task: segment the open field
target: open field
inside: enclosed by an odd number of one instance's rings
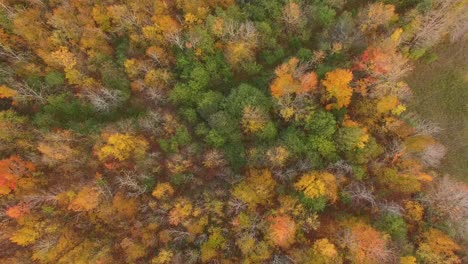
[[[448,173],[468,183],[468,66],[468,41],[466,40],[448,45],[441,45],[435,51],[439,58],[432,62],[420,62],[415,68],[412,74],[406,79],[414,91],[414,97],[408,109],[411,111],[415,111],[424,118],[436,123],[444,130],[437,136],[440,140],[447,148],[448,152],[441,169],[442,173]]]

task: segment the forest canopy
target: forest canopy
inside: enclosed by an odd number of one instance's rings
[[[431,58],[433,46],[465,37],[468,8],[465,0],[166,0],[0,0],[0,230],[0,263],[263,263],[358,264],[397,263],[462,264],[468,260],[468,186],[444,174],[439,167],[447,150],[437,139],[438,127],[406,109],[413,93],[404,79],[416,62]]]

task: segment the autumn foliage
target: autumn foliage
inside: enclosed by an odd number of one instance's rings
[[[279,216],[275,216],[269,218],[270,224],[269,233],[274,243],[278,246],[284,249],[288,249],[295,241],[296,224],[289,216],[285,215],[281,215]]]
[[[300,63],[297,58],[291,58],[289,61],[277,67],[275,70],[276,77],[270,86],[270,90],[273,97],[281,97],[288,94],[296,94],[300,95],[311,91],[315,89],[318,83],[317,76],[314,72],[304,73],[300,71],[302,71]]]
[[[335,99],[337,103],[333,103],[331,106],[338,108],[346,107],[350,104],[353,91],[349,85],[353,78],[353,75],[351,71],[343,69],[337,69],[327,73],[325,79],[321,82],[325,87],[327,91],[326,99]]]
[[[376,1],[222,0],[48,1],[0,0],[0,263],[80,264],[139,263],[166,264],[174,263],[369,264],[461,264],[466,259],[468,186],[445,175],[443,156],[451,150],[438,141],[440,127],[412,113],[411,88],[404,77],[416,65],[446,59],[431,47],[439,42],[460,39],[466,30],[466,3],[461,0],[405,1]]]

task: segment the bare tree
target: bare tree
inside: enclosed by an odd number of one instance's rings
[[[345,188],[344,192],[348,195],[349,195],[352,200],[352,204],[355,206],[360,207],[364,207],[369,206],[374,209],[377,205],[377,203],[375,197],[372,192],[372,190],[361,183],[352,183]]]
[[[128,196],[133,197],[139,196],[146,192],[147,188],[139,182],[143,179],[148,178],[148,176],[144,175],[138,174],[137,175],[135,171],[123,171],[121,176],[117,178],[120,188],[124,188],[128,190]]]
[[[236,215],[240,213],[242,211],[247,207],[245,203],[238,199],[232,198],[229,202],[229,210],[232,214]]]
[[[228,41],[234,41],[241,40],[246,41],[250,43],[257,43],[258,33],[252,21],[248,21],[241,23],[231,20],[227,20],[224,25],[224,31],[223,38]]]
[[[426,13],[422,16],[420,24],[421,26],[409,42],[410,47],[419,48],[428,48],[436,44],[445,36],[450,33],[452,29],[456,29],[461,24],[467,24],[466,20],[468,11],[468,6],[463,4],[463,0],[433,0],[431,10]],[[462,25],[462,28],[467,26]]]
[[[124,101],[124,97],[121,91],[117,90],[112,90],[105,88],[101,88],[93,90],[90,89],[85,91],[84,96],[87,98],[97,111],[104,112],[108,112],[116,108]]]
[[[42,87],[37,90],[34,89],[25,83],[18,83],[12,87],[16,88],[15,89],[17,93],[14,97],[18,100],[29,101],[33,101],[38,102],[42,104],[46,103],[46,98],[47,96]]]
[[[329,170],[334,173],[335,176],[341,177],[345,176],[350,175],[353,173],[353,169],[351,165],[350,165],[344,160],[340,160],[335,163],[328,166],[328,170]]]
[[[445,157],[447,151],[444,145],[443,145],[439,143],[435,143],[430,145],[426,147],[422,153],[421,158],[422,161],[426,166],[431,167],[439,167],[442,159]]]
[[[409,124],[413,126],[416,131],[416,135],[428,135],[433,136],[441,132],[442,128],[437,125],[438,124],[423,119],[415,113],[413,112],[408,112],[403,115],[403,117]]]
[[[394,202],[383,201],[381,202],[377,202],[377,206],[380,210],[381,212],[385,212],[390,213],[396,215],[402,216],[405,210],[404,209],[402,206]]]
[[[35,207],[44,204],[55,204],[58,202],[57,195],[58,193],[62,192],[61,189],[60,189],[53,192],[47,192],[43,191],[39,194],[37,194],[25,196],[24,201],[31,207]]]
[[[177,46],[178,48],[183,49],[184,49],[184,45],[185,41],[183,40],[182,33],[179,31],[171,31],[170,33],[166,34],[166,40],[170,43]]]
[[[429,212],[435,221],[447,221],[454,229],[458,231],[458,235],[465,238],[468,233],[468,186],[449,177],[449,175],[434,181],[430,188],[426,193],[422,199],[422,202],[431,209]]]

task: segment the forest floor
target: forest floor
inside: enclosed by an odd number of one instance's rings
[[[406,80],[413,90],[414,96],[408,108],[409,111],[413,111],[417,113],[425,119],[437,123],[443,130],[436,136],[447,148],[447,154],[441,167],[442,174],[449,174],[465,182],[468,182],[468,37],[463,40],[452,44],[440,45],[434,51],[438,58],[430,62],[427,60],[421,60],[415,67],[412,73]]]

